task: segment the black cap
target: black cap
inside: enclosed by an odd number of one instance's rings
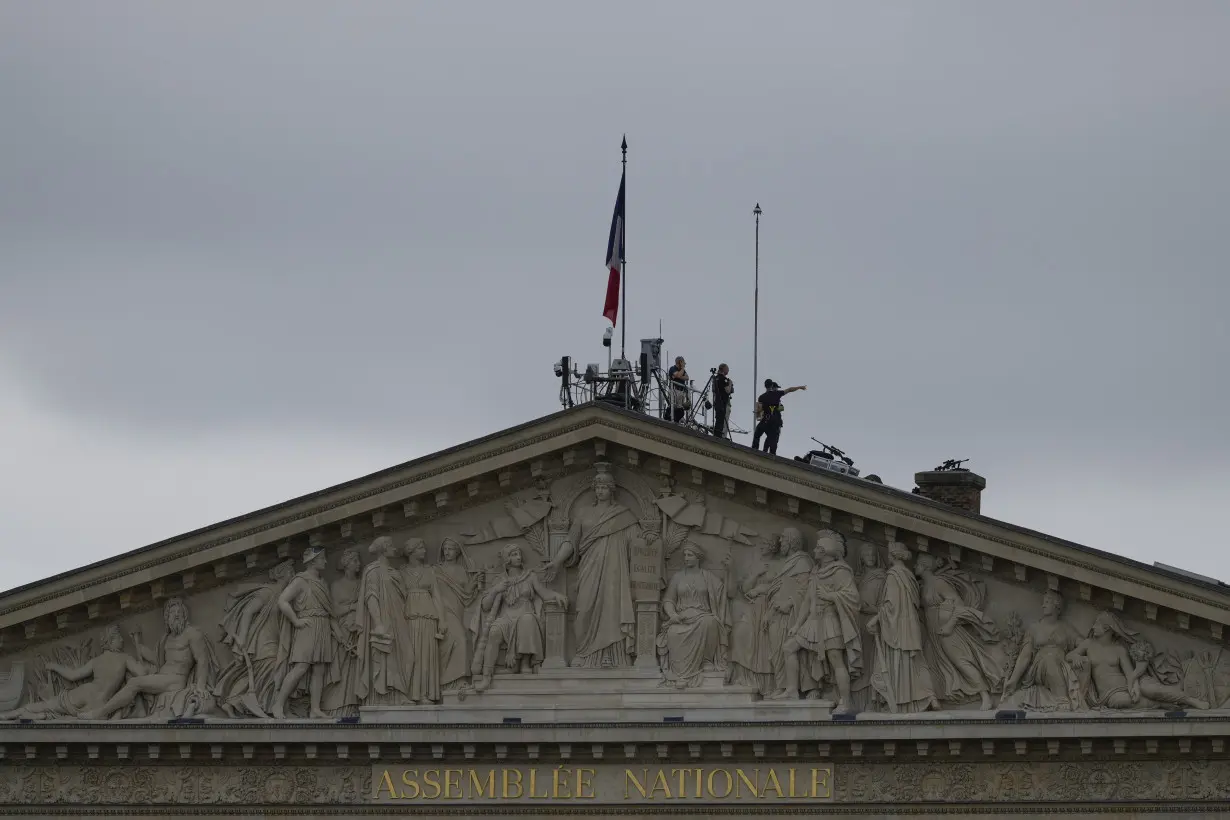
[[[777,386],[775,382],[771,379],[766,379],[764,383],[764,389],[772,389]]]

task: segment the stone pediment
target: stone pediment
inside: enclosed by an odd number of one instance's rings
[[[980,708],[981,691],[1010,707],[1049,711],[1082,686],[1081,708],[1218,707],[1230,698],[1230,663],[1219,660],[1230,609],[1228,589],[934,503],[917,495],[764,454],[601,405],[587,405],[0,595],[0,686],[5,708],[63,699],[72,688],[58,669],[82,669],[102,652],[113,663],[111,693],[180,652],[188,670],[210,666],[198,684],[130,696],[112,715],[259,717],[274,710],[281,685],[299,663],[304,681],[290,685],[286,713],[306,717],[314,685],[323,691],[322,712],[340,718],[359,711],[387,720],[438,721],[441,709],[506,716],[511,705],[540,699],[567,713],[569,687],[577,687],[576,714],[635,712],[652,720],[689,710],[725,709],[738,719],[811,718],[832,708],[907,712]],[[277,600],[315,552],[324,550],[320,579],[301,581],[290,607],[308,626],[293,625]],[[836,540],[852,572],[850,584],[819,569]],[[836,605],[794,619],[829,582]],[[613,478],[612,513],[595,499],[594,475]],[[1130,675],[1127,696],[1114,693],[1113,678]],[[852,680],[850,693],[836,683],[841,663]],[[1084,646],[1096,620],[1103,641]],[[102,678],[98,669],[79,677],[87,685]],[[885,588],[906,596],[885,606]],[[423,555],[404,566],[419,538]],[[362,606],[369,590],[377,611]]]

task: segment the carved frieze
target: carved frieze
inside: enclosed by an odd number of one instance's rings
[[[837,804],[1013,804],[1044,801],[1049,805],[1059,804],[1225,802],[1230,796],[1230,768],[1221,760],[1091,761],[945,761],[898,763],[837,763],[832,765],[832,801]],[[8,765],[0,769],[0,806],[357,806],[373,803],[373,766],[238,766]],[[443,784],[445,769],[452,769],[465,784],[466,763],[425,761],[417,765],[419,777],[428,770]],[[596,763],[604,768],[630,768],[634,777],[642,777],[642,764]],[[685,804],[680,798],[660,792],[654,798],[676,809]],[[649,768],[666,770],[668,788],[675,788],[669,764]],[[617,790],[602,803],[621,803],[622,790]],[[792,761],[789,766],[803,767],[809,764]],[[570,801],[556,799],[554,808]],[[497,797],[491,803],[511,802]]]
[[[1220,708],[1230,704],[1230,662],[1194,628],[1170,630],[1135,607],[1122,611],[1082,583],[1066,586],[1055,574],[1031,573],[1022,580],[1009,563],[957,562],[961,552],[893,525],[841,523],[850,516],[821,516],[819,525],[677,481],[652,459],[633,467],[611,460],[538,475],[499,500],[385,527],[362,548],[328,543],[328,529],[312,528],[320,537],[259,576],[232,562],[228,585],[165,598],[160,609],[125,610],[88,637],[51,643],[0,662],[0,680],[15,692],[0,719],[329,719],[353,717],[366,707],[429,707],[458,699],[530,691],[526,678],[547,673],[607,681],[609,688],[642,684],[689,693],[696,703],[737,692],[754,701],[831,704],[834,712],[988,711],[1000,707],[1050,713]]]

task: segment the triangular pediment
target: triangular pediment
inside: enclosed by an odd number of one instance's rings
[[[355,480],[5,593],[0,598],[0,652],[11,659],[131,616],[151,618],[167,598],[224,597],[226,591],[267,578],[272,567],[291,559],[297,566],[308,547],[324,548],[333,557],[346,548],[364,548],[382,533],[403,539],[423,532],[435,549],[441,532],[448,531],[475,545],[500,543],[525,534],[559,500],[561,481],[581,486],[599,461],[634,477],[644,498],[640,516],[676,515],[691,502],[694,532],[735,549],[753,552],[761,539],[792,526],[810,536],[820,529],[836,529],[854,544],[902,542],[914,554],[931,553],[948,566],[981,578],[1001,604],[1034,611],[1043,591],[1056,590],[1075,606],[1115,612],[1140,625],[1174,635],[1190,652],[1224,644],[1224,625],[1230,624],[1230,595],[1225,585],[1188,577],[956,509],[895,488],[773,457],[651,418],[598,405],[580,406]],[[208,607],[212,619],[221,606],[216,601]]]
[[[977,568],[1007,569],[1020,581],[1039,576],[1076,585],[1079,597],[1092,597],[1094,589],[1147,606],[1159,618],[1230,624],[1230,586],[1199,580],[981,516],[974,516],[901,490],[834,473],[819,472],[791,460],[772,457],[650,418],[594,404],[568,410],[293,500],[0,594],[0,625],[5,649],[24,643],[26,638],[11,631],[36,621],[29,638],[44,640],[76,623],[137,606],[147,598],[201,590],[216,581],[235,580],[279,557],[298,558],[308,543],[329,546],[358,543],[368,536],[417,524],[523,490],[540,480],[601,459],[671,478],[681,486],[704,487],[738,502],[817,524],[846,525],[852,535],[883,543],[889,537]]]

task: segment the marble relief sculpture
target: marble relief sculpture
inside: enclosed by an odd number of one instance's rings
[[[1156,709],[1159,705],[1206,709],[1210,706],[1206,701],[1187,695],[1181,686],[1163,684],[1160,679],[1165,674],[1155,668],[1155,655],[1152,645],[1140,639],[1138,633],[1126,627],[1116,614],[1104,611],[1098,615],[1088,635],[1066,656],[1076,673],[1078,700],[1088,708],[1126,709]]]
[[[870,684],[880,702],[891,712],[918,712],[939,708],[931,672],[924,653],[924,632],[920,617],[920,594],[918,582],[907,564],[911,556],[905,545],[896,542],[889,545],[889,554],[892,562],[887,572],[876,615],[867,622],[867,629],[875,638],[875,650],[871,665]]]
[[[234,717],[246,715],[262,718],[268,717],[277,693],[278,655],[282,616],[278,608],[278,598],[295,574],[293,561],[286,560],[270,569],[268,583],[258,585],[243,585],[230,592],[224,605],[222,623],[222,643],[230,648],[233,658],[230,664],[220,671],[214,687],[214,695],[219,706],[227,715]]]
[[[327,565],[325,550],[309,547],[303,555],[304,570],[291,581],[278,597],[278,608],[284,616],[279,642],[278,671],[282,679],[270,714],[275,718],[284,718],[289,698],[305,683],[310,697],[309,718],[326,718],[321,703],[325,686],[340,681],[340,669],[337,660],[339,643],[346,644],[348,636],[340,636],[329,590],[321,574]]]
[[[769,653],[774,682],[773,698],[787,697],[792,689],[797,689],[799,682],[797,672],[792,676],[788,671],[784,648],[797,615],[803,611],[809,576],[814,567],[814,561],[806,550],[803,535],[798,529],[791,527],[783,529],[779,542],[784,559],[769,590],[769,603],[762,628]]]
[[[777,690],[772,662],[772,649],[764,627],[767,625],[771,596],[781,563],[778,557],[780,538],[765,538],[760,545],[760,563],[741,580],[735,577],[734,563],[726,563],[725,587],[732,600],[733,622],[731,629],[730,649],[726,678],[728,684],[753,686],[762,695],[768,695]]]
[[[342,553],[338,565],[341,576],[330,585],[330,594],[338,626],[339,638],[342,642],[337,655],[337,679],[325,686],[320,707],[328,714],[335,717],[356,716],[359,699],[355,690],[356,678],[356,663],[360,630],[358,618],[360,582],[359,575],[362,570],[362,560],[357,549],[349,548]]]
[[[875,658],[876,637],[868,626],[871,620],[878,616],[881,599],[883,595],[887,573],[879,548],[871,542],[862,542],[859,549],[858,585],[860,605],[860,627],[863,640],[862,655],[865,660]],[[851,683],[852,710],[861,711],[869,709],[875,692],[871,687],[871,675],[862,675]]]
[[[376,559],[364,569],[360,582],[358,618],[359,634],[355,692],[363,704],[370,705],[394,705],[405,702],[409,696],[407,677],[410,641],[408,625],[403,616],[406,603],[404,578],[393,562],[401,552],[390,536],[380,536],[367,548]]]
[[[813,700],[812,704],[779,705],[783,712],[880,712],[903,715],[944,709],[990,710],[995,704],[1035,712],[1230,707],[1230,663],[1209,646],[1203,624],[1185,624],[1185,634],[1167,632],[1165,617],[1137,624],[1114,612],[1095,612],[1088,587],[1069,614],[1057,590],[1036,596],[1009,572],[969,569],[898,542],[850,541],[835,529],[820,529],[808,550],[815,522],[793,509],[793,525],[762,541],[757,534],[788,522],[771,495],[756,502],[727,483],[725,499],[652,460],[641,470],[662,478],[660,489],[631,465],[539,474],[533,493],[515,489],[504,504],[476,499],[481,508],[464,512],[445,499],[418,509],[396,536],[375,536],[366,549],[346,548],[331,566],[316,537],[299,560],[280,560],[263,575],[226,580],[238,561],[218,563],[219,584],[199,582],[189,602],[204,626],[191,624],[185,599],[161,597],[177,580],[136,591],[120,621],[91,638],[64,633],[27,659],[32,678],[0,719],[334,719],[356,717],[364,707],[410,707],[408,713],[485,695],[488,705],[517,701],[516,679],[501,693],[500,674],[543,674],[543,679],[600,677],[606,687],[629,688],[646,703],[703,703],[713,687],[727,686],[721,702]],[[143,646],[138,627],[160,622],[156,647]],[[1041,586],[1043,578],[1018,572],[1017,579]],[[249,553],[249,570],[271,553]]]
[[[1003,689],[1003,657],[994,650],[1000,639],[998,628],[983,612],[985,589],[966,574],[952,568],[938,569],[937,559],[929,554],[920,554],[915,568],[921,580],[922,605],[928,633],[932,643],[931,660],[940,697],[950,702],[961,702],[976,696],[980,701],[980,710],[990,710],[993,706],[991,694]]]
[[[570,665],[575,668],[608,668],[630,666],[635,656],[635,620],[629,574],[630,554],[635,543],[643,540],[639,533],[639,519],[633,512],[615,500],[615,478],[599,463],[592,485],[596,500],[591,507],[579,509],[572,523],[566,540],[544,574],[544,579],[549,584],[560,567],[577,567],[574,607],[575,653]]]
[[[696,544],[685,544],[682,549],[684,567],[673,574],[662,599],[662,607],[665,617],[656,642],[664,683],[681,689],[701,685],[703,672],[725,670],[729,652],[730,624],[725,583],[719,575],[701,566],[703,552]],[[729,564],[729,554],[725,560]]]
[[[566,597],[547,588],[537,574],[524,566],[522,548],[513,543],[503,549],[504,575],[493,581],[481,599],[482,623],[478,650],[483,658],[481,674],[474,688],[480,692],[490,687],[501,652],[504,658],[504,667],[508,672],[535,673],[542,662],[544,654],[543,604],[553,602],[563,608],[567,607]]]
[[[846,561],[846,544],[844,536],[834,530],[822,530],[817,536],[815,555],[817,564],[810,574],[804,599],[783,648],[786,688],[775,696],[797,699],[804,690],[811,696],[818,696],[820,682],[830,682],[838,693],[834,712],[849,711],[851,699],[851,681],[863,673],[862,640],[858,630],[859,596],[852,569]]]
[[[1078,681],[1067,656],[1082,641],[1075,629],[1062,618],[1064,602],[1059,593],[1052,590],[1042,595],[1041,618],[1026,629],[1015,666],[1004,685],[1001,705],[1037,711],[1071,710],[1079,698]]]
[[[25,719],[50,719],[76,718],[99,709],[121,690],[128,676],[138,677],[146,673],[141,663],[124,652],[124,639],[119,626],[113,624],[104,630],[102,642],[103,651],[80,667],[70,668],[54,663],[47,663],[47,670],[69,682],[89,681],[79,686],[65,690],[53,698],[34,702],[0,715],[0,720]]]
[[[440,687],[442,691],[460,690],[469,686],[476,635],[471,626],[473,618],[467,614],[476,602],[483,584],[484,572],[474,570],[461,544],[452,538],[445,538],[440,547],[440,561],[434,568],[442,616],[442,638],[439,644]]]
[[[440,697],[440,665],[439,642],[445,638],[443,610],[435,579],[434,570],[426,564],[426,545],[422,538],[410,538],[404,546],[406,563],[402,570],[405,594],[405,606],[402,614],[408,626],[409,643],[407,657],[407,694],[411,703],[416,704],[439,701]]]
[[[144,667],[141,674],[131,676],[123,687],[100,707],[82,712],[80,716],[85,719],[106,719],[119,713],[123,716],[180,717],[192,717],[199,713],[210,711],[214,703],[212,690],[217,670],[217,663],[212,644],[201,630],[190,623],[187,607],[179,597],[168,598],[162,611],[167,634],[161,638],[153,650],[142,644],[140,630],[134,630],[131,635]]]

